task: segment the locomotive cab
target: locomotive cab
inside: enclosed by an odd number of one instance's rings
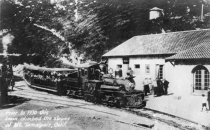
[[[86,63],[87,64],[83,64],[79,66],[78,67],[79,74],[81,86],[82,86],[84,94],[84,99],[88,101],[96,102],[98,95],[97,97],[98,92],[99,91],[97,91],[102,83],[101,78],[102,77],[101,74],[99,64],[95,63],[94,64]]]
[[[77,72],[77,76],[73,77],[78,80],[77,81],[76,83],[75,81],[75,85],[73,82],[69,82],[68,87],[67,94],[70,96],[76,97],[83,98],[83,96],[87,95],[87,91],[91,90],[93,89],[90,89],[89,85],[91,81],[96,82],[96,81],[101,82],[99,81],[100,77],[99,69],[100,69],[97,63],[83,63],[85,64],[81,64],[76,66]]]

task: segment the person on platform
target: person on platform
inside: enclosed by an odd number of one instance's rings
[[[145,78],[143,82],[144,88],[144,93],[146,97],[148,93],[150,93],[149,83],[149,79],[147,78]]]
[[[135,83],[134,76],[129,73],[125,73],[128,75],[124,78],[130,81],[131,85],[131,89],[132,91],[135,87]]]
[[[129,75],[133,75],[133,71],[130,66],[129,68],[128,66],[128,71],[126,72],[131,74]]]
[[[209,112],[210,110],[210,88],[207,89],[209,89],[207,95],[208,108]]]
[[[122,73],[123,73],[121,68],[119,68],[119,77],[121,78],[122,77]]]
[[[153,80],[152,82],[153,90],[153,94],[156,95],[157,95],[157,84],[156,80]]]
[[[156,91],[157,95],[157,96],[161,96],[163,93],[163,84],[161,80],[161,79],[158,78],[157,81],[157,93]]]
[[[207,102],[206,104],[207,100],[207,99],[203,93],[202,96],[202,107],[201,111],[203,111],[205,107],[205,111],[207,111]]]
[[[113,69],[111,68],[109,68],[108,71],[109,76],[112,77],[113,77]]]
[[[169,82],[165,79],[164,78],[162,82],[163,84],[163,90],[164,90],[163,94],[166,95],[168,94],[168,88]]]
[[[115,77],[118,78],[122,77],[122,70],[118,65],[115,71]]]
[[[127,73],[127,77],[126,75],[125,79],[128,79],[130,82],[135,84],[134,77],[134,76],[129,73]]]
[[[0,97],[1,95],[0,100],[0,106],[5,104],[8,103],[8,91],[9,81],[8,83],[9,79],[9,73],[8,69],[9,70],[8,66],[8,62],[5,58],[3,61],[3,63],[1,68],[2,72],[1,70],[2,73],[0,78],[1,82],[0,81],[1,85],[0,83],[1,94]]]

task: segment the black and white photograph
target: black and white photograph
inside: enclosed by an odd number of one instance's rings
[[[210,130],[210,0],[0,0],[0,130]]]

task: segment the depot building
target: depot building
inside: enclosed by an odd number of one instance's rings
[[[156,34],[147,35],[135,36],[116,47],[103,55],[103,59],[106,59],[108,64],[108,69],[116,70],[117,68],[121,68],[124,76],[126,76],[127,69],[129,67],[133,70],[135,78],[136,84],[136,89],[143,90],[143,82],[146,78],[151,79],[154,83],[157,78],[165,79],[169,81],[169,93],[179,94],[183,95],[192,94],[200,94],[205,93],[208,91],[210,79],[209,75],[210,69],[210,29],[205,30],[200,30],[186,31]]]

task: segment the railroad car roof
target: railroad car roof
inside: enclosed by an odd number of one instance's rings
[[[76,68],[88,68],[92,66],[94,66],[98,64],[97,62],[89,62],[91,63],[87,63],[81,64],[76,66]]]
[[[47,71],[54,72],[54,71],[58,72],[61,71],[59,72],[64,71],[77,71],[77,69],[73,69],[63,68],[49,68],[45,67],[33,66],[27,65],[23,67],[25,67],[25,68],[33,70],[43,71]]]

